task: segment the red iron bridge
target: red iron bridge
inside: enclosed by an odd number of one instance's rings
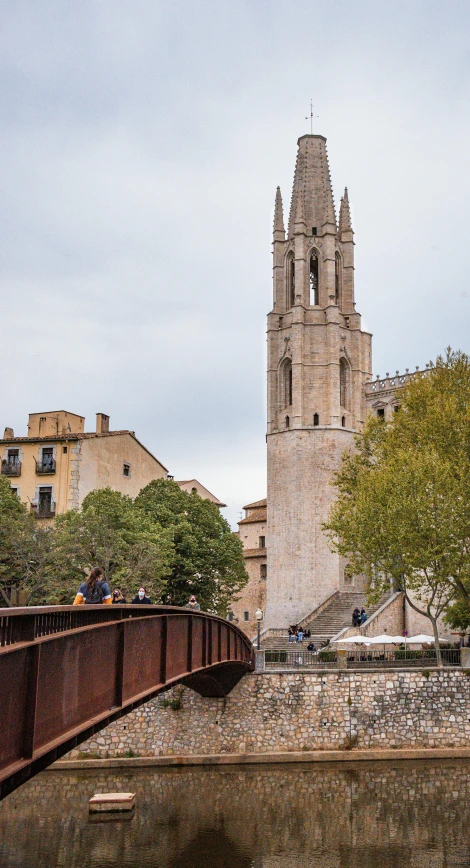
[[[101,729],[179,682],[205,696],[222,697],[228,694],[245,673],[254,669],[251,641],[239,628],[219,617],[174,607],[124,605],[94,606],[78,606],[0,609],[0,798],[4,797],[30,778]]]

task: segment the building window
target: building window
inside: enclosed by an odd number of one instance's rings
[[[197,494],[197,489],[196,487],[192,487],[191,489],[191,493],[193,494]]]
[[[262,579],[266,579],[267,577],[267,565],[265,564],[261,564],[260,567],[260,578]]]
[[[377,417],[380,419],[384,419],[385,417],[385,409],[383,408],[378,408],[377,411]]]
[[[233,622],[234,618],[234,614],[231,610],[228,614],[228,620],[229,622]]]
[[[128,463],[124,463],[123,466],[123,475],[126,477],[130,477],[130,464]]]
[[[19,499],[20,495],[20,491],[18,486],[11,486],[11,490]]]
[[[63,448],[63,454],[67,454],[68,452],[68,448],[69,447],[65,446]]]
[[[3,475],[10,476],[17,476],[21,475],[21,464],[19,454],[19,449],[8,449],[6,458],[2,459],[1,466],[1,471]]]
[[[317,413],[315,413],[313,417],[313,424],[314,426],[318,426],[319,424],[319,414]]]
[[[292,364],[291,359],[287,358],[281,364],[279,376],[280,396],[280,408],[286,408],[292,405],[293,388]]]
[[[318,255],[316,251],[312,251],[310,258],[309,276],[310,286],[310,305],[315,306],[319,304],[319,268]]]
[[[395,404],[393,409],[395,413],[399,412],[400,408],[400,406],[399,404]]]
[[[288,309],[294,305],[295,301],[295,264],[294,257],[293,253],[289,253],[287,260],[287,305],[286,305]]]
[[[347,360],[341,357],[340,362],[340,404],[343,409],[350,410],[350,370]]]
[[[341,297],[341,262],[339,253],[335,253],[335,300],[336,304],[340,305]]]
[[[44,447],[42,450],[42,464],[44,469],[51,470],[53,465],[53,447]]]
[[[38,501],[36,507],[36,516],[39,518],[52,518],[55,514],[55,504],[52,499],[52,487],[48,486],[39,487],[38,496]]]
[[[265,548],[266,544],[266,541],[265,536],[260,536],[259,539],[259,548]]]
[[[248,621],[249,619],[249,613],[250,612],[246,611],[244,613],[244,621]]]
[[[289,429],[290,427],[290,420],[289,416],[286,416],[285,423],[286,429]]]
[[[346,421],[345,416],[342,416],[342,427],[346,427]]]
[[[317,234],[317,227],[312,227],[312,236],[316,236]]]

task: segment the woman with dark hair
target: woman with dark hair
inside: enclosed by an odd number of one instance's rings
[[[97,567],[92,570],[85,582],[81,584],[74,601],[73,605],[90,604],[112,604],[112,599],[108,584],[102,580],[103,570]]]
[[[146,590],[143,586],[140,587],[136,596],[131,600],[132,604],[152,604],[150,598],[146,595]]]

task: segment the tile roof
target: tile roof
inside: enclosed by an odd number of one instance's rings
[[[250,515],[238,522],[239,525],[247,524],[249,523],[266,522],[267,518],[267,509],[255,509]]]
[[[0,444],[28,443],[41,442],[56,442],[84,440],[88,439],[101,438],[123,435],[129,435],[168,473],[168,470],[138,439],[133,431],[127,430],[119,430],[102,433],[91,432],[87,433],[76,433],[70,432],[52,436],[50,435],[42,437],[16,437],[8,439],[4,438],[0,439]]]
[[[267,507],[267,498],[263,499],[249,504],[244,506],[243,509],[252,509],[264,507]]]
[[[265,546],[264,548],[246,549],[243,550],[243,556],[246,558],[251,558],[258,557],[267,558],[267,551]]]

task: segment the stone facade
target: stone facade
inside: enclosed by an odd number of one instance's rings
[[[267,561],[266,536],[267,532],[267,501],[265,499],[243,506],[245,517],[240,521],[238,534],[243,546],[246,570],[249,578],[247,584],[240,593],[236,600],[232,600],[230,619],[236,622],[250,637],[254,636],[257,630],[257,623],[255,615],[257,609],[261,609],[264,613],[266,603]]]
[[[336,219],[324,136],[306,135],[299,139],[287,237],[285,232],[280,191],[276,194],[273,243],[273,310],[268,316],[268,414],[267,447],[269,516],[266,627],[275,627],[298,622],[335,590],[343,587],[344,565],[338,556],[331,553],[320,526],[328,517],[334,494],[330,483],[344,450],[353,447],[354,432],[364,423],[366,411],[364,388],[372,372],[371,336],[362,330],[360,316],[355,309],[354,286],[354,245],[347,189],[342,197],[338,224]]]
[[[229,753],[257,753],[323,749],[433,747],[470,747],[470,677],[467,670],[434,670],[406,670],[332,671],[293,673],[280,672],[246,675],[226,699],[206,699],[181,686],[150,702],[108,727],[69,755],[73,758],[85,750],[96,756],[123,756],[129,749],[138,755],[164,756]]]

